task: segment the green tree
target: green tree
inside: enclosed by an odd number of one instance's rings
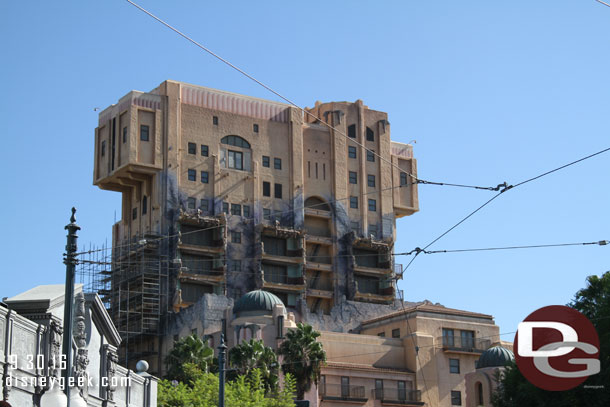
[[[233,381],[226,384],[225,391],[225,406],[230,407],[294,407],[295,379],[289,374],[285,376],[284,385],[281,389],[276,390],[270,397],[266,396],[261,374],[258,369],[253,369],[249,376],[239,376]],[[218,407],[219,380],[216,374],[202,372],[191,386],[175,381],[164,380],[160,381],[158,389],[158,407]]]
[[[194,381],[201,372],[208,372],[213,362],[214,351],[196,335],[195,334],[182,338],[173,344],[174,346],[165,359],[168,367],[168,372],[166,377],[169,381],[174,380],[189,384]]]
[[[286,339],[281,345],[278,353],[284,357],[282,364],[282,369],[284,373],[293,375],[296,381],[297,394],[299,399],[303,399],[305,392],[311,388],[312,382],[317,384],[320,377],[321,368],[324,364],[326,360],[326,354],[321,343],[316,340],[321,334],[314,330],[312,326],[306,324],[298,323],[296,329],[292,329],[287,332]]]
[[[587,277],[587,286],[577,292],[573,301],[567,305],[583,313],[594,325],[600,338],[600,355],[601,369],[600,373],[591,376],[581,385],[569,391],[557,392],[546,391],[538,388],[525,379],[514,363],[508,366],[504,373],[498,378],[499,386],[492,398],[493,406],[498,407],[576,407],[580,406],[593,407],[610,406],[610,272],[605,272],[602,277],[592,276]]]
[[[274,351],[269,347],[265,346],[262,340],[251,339],[250,341],[244,342],[232,348],[229,352],[229,359],[231,367],[236,369],[233,375],[240,375],[249,376],[254,369],[258,369],[266,392],[269,393],[276,390],[278,381],[278,368],[277,357]]]

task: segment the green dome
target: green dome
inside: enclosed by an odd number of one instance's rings
[[[503,367],[510,362],[514,360],[514,356],[513,352],[508,349],[500,346],[495,346],[488,349],[482,353],[476,365],[477,369],[481,368],[494,367]]]
[[[269,292],[261,290],[256,290],[247,293],[236,302],[233,309],[234,314],[256,315],[271,313],[275,305],[279,304],[283,305],[282,301],[275,295]]]

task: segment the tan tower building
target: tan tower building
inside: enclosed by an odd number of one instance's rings
[[[159,332],[165,316],[197,302],[207,292],[237,299],[247,292],[259,288],[275,293],[299,319],[307,320],[309,315],[326,314],[345,300],[389,305],[395,301],[395,272],[392,254],[395,237],[395,219],[418,211],[415,161],[411,145],[392,142],[387,114],[367,108],[361,101],[320,103],[307,110],[313,117],[289,105],[168,80],[149,93],[133,91],[100,113],[95,136],[94,185],[122,193],[122,218],[113,227],[113,265],[105,273],[106,290],[102,292],[120,332],[135,344],[132,352],[143,354],[142,337]],[[337,132],[316,118],[330,124]]]

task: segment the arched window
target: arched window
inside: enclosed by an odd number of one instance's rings
[[[246,140],[239,136],[233,135],[222,137],[221,144],[237,147],[245,150],[234,149],[236,150],[221,148],[220,151],[220,163],[223,168],[227,168],[239,170],[250,171],[251,169],[251,159],[252,155],[250,150],[251,146]]]
[[[483,387],[481,382],[477,382],[476,385],[476,394],[477,406],[484,406]]]
[[[230,136],[226,136],[221,139],[221,143],[224,144],[238,147],[250,149],[250,145],[246,140],[239,136],[233,135],[228,135]]]
[[[330,211],[330,208],[327,203],[320,199],[321,198],[314,197],[310,197],[305,200],[305,207],[314,209],[326,211]]]

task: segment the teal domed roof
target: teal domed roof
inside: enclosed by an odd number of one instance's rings
[[[277,304],[283,305],[282,301],[275,295],[269,292],[261,290],[257,290],[246,293],[235,303],[233,310],[234,314],[243,314],[247,315],[271,313],[273,311],[273,307]]]
[[[503,367],[507,364],[515,359],[513,352],[508,349],[501,346],[493,346],[482,353],[476,365],[476,369],[491,367]]]

